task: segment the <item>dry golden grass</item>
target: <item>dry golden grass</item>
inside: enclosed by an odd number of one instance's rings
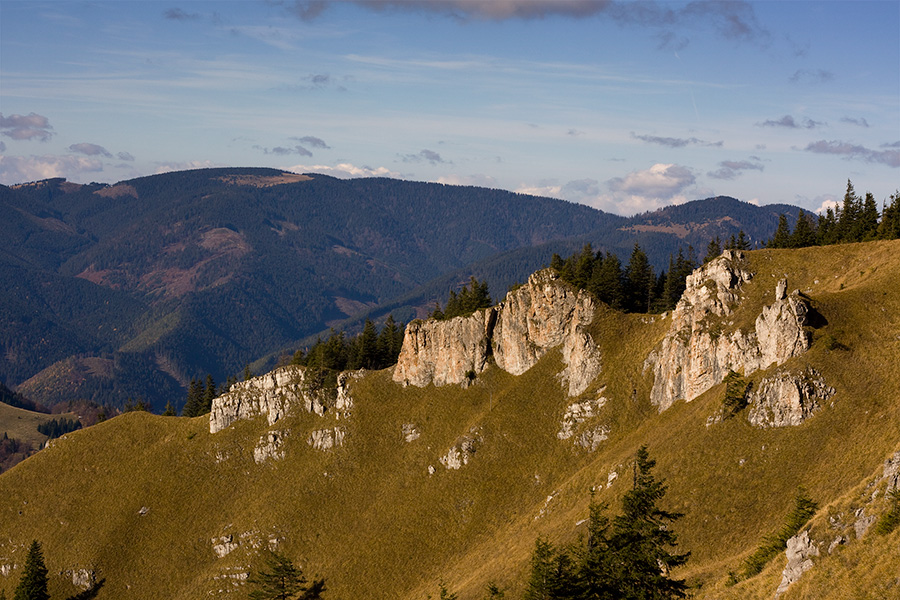
[[[353,384],[354,409],[346,420],[297,413],[269,428],[263,419],[242,422],[211,436],[205,419],[164,418],[133,412],[72,435],[0,476],[0,564],[20,563],[31,538],[42,540],[51,573],[98,564],[109,582],[100,598],[193,599],[235,587],[223,577],[249,568],[258,551],[252,546],[273,539],[311,574],[327,576],[330,598],[419,599],[436,594],[441,579],[463,600],[481,599],[487,582],[496,581],[512,599],[520,596],[534,539],[541,534],[560,544],[578,537],[592,486],[614,514],[629,481],[630,463],[637,447],[646,444],[669,488],[664,504],[686,515],[674,526],[693,558],[679,574],[695,586],[696,598],[770,599],[781,578],[784,556],[777,557],[757,576],[729,588],[726,578],[790,512],[799,485],[822,507],[813,522],[814,537],[827,533],[829,511],[851,511],[900,438],[900,241],[792,251],[761,251],[748,254],[756,278],[744,287],[745,300],[735,319],[750,323],[771,298],[776,281],[787,272],[789,289],[801,288],[829,322],[815,331],[813,349],[786,366],[814,366],[836,390],[833,402],[800,427],[762,430],[751,427],[743,414],[707,428],[706,421],[721,406],[725,386],[719,385],[690,403],[679,402],[661,414],[648,401],[653,372],[643,369],[645,357],[664,335],[670,320],[599,309],[591,331],[603,353],[603,372],[584,396],[609,399],[596,421],[610,426],[610,437],[593,454],[555,436],[569,401],[555,376],[563,367],[557,350],[518,378],[493,368],[480,375],[472,387],[404,388],[392,383],[389,371],[371,373]],[[783,598],[891,598],[900,565],[896,531],[889,536],[867,536],[820,560]],[[284,432],[286,458],[255,464],[252,450],[268,429]],[[480,440],[468,464],[458,471],[444,468],[438,459],[466,435]],[[317,452],[305,442],[311,429],[339,426],[347,430],[344,447]],[[230,534],[241,545],[222,559],[214,554],[213,541]],[[402,426],[415,423],[422,435],[413,442],[403,441]],[[16,572],[0,579],[0,589],[11,595]],[[69,589],[55,575],[54,590]]]

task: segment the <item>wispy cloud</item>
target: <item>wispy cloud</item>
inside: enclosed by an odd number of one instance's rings
[[[843,123],[846,123],[866,128],[869,128],[869,122],[864,118],[858,118],[844,117],[839,120]]]
[[[193,20],[197,20],[201,18],[201,15],[197,13],[188,13],[180,8],[175,7],[166,10],[163,14],[164,18],[171,20],[186,21]]]
[[[603,0],[356,0],[355,3],[375,11],[411,11],[441,14],[463,22],[477,20],[538,20],[553,17],[580,19],[600,17],[625,25],[660,28],[688,25],[712,29],[724,38],[745,41],[756,41],[770,36],[757,20],[753,6],[744,1],[692,2],[677,8],[664,3]],[[290,12],[305,20],[316,18],[328,7],[328,3],[321,0],[298,0],[287,4]]]
[[[796,120],[792,115],[786,115],[777,120],[767,120],[756,125],[760,127],[776,127],[794,129],[812,129],[826,125],[826,123],[805,118],[800,121]]]
[[[720,169],[706,173],[710,178],[725,180],[732,180],[739,176],[743,170],[753,170],[764,171],[763,165],[758,162],[744,161],[723,161],[719,163]]]
[[[257,149],[262,150],[264,154],[269,155],[283,156],[296,154],[297,155],[311,157],[313,153],[301,145],[296,145],[291,147],[277,146],[272,148],[257,146],[253,147]]]
[[[887,144],[882,146],[886,150],[876,150],[842,141],[831,141],[821,140],[807,144],[806,151],[821,154],[830,154],[843,156],[848,159],[862,160],[866,162],[883,164],[895,168],[900,167],[900,144]]]
[[[439,153],[427,149],[423,149],[419,153],[413,154],[409,154],[401,156],[402,161],[406,163],[414,163],[426,161],[433,165],[436,164],[452,164],[452,162],[443,159]]]
[[[129,153],[127,152],[122,151],[117,153],[117,158],[120,160],[124,161],[131,162],[135,161],[135,157]]]
[[[294,140],[312,147],[318,149],[329,149],[331,148],[325,141],[320,138],[313,136],[304,136],[302,137],[292,137],[289,139]]]
[[[90,156],[102,156],[108,158],[113,158],[112,154],[102,146],[90,143],[79,143],[77,144],[73,144],[68,147],[70,151]]]
[[[695,137],[687,138],[682,138],[664,137],[648,135],[638,135],[631,131],[631,136],[636,139],[649,143],[657,144],[671,148],[679,148],[691,145],[695,145],[713,147],[723,147],[723,141],[712,142],[701,140]]]
[[[820,70],[815,70],[799,69],[788,79],[792,83],[797,83],[816,84],[829,82],[834,79],[834,75],[832,72],[819,69]]]
[[[27,115],[23,115],[15,114],[5,117],[0,112],[0,133],[15,140],[30,140],[35,139],[46,142],[50,140],[54,133],[47,117],[32,112]]]

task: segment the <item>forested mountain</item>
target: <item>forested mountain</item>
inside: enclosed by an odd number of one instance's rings
[[[57,179],[0,188],[0,233],[7,242],[0,251],[0,273],[6,285],[0,299],[0,380],[46,405],[79,397],[122,405],[130,398],[144,398],[160,409],[171,398],[182,399],[189,379],[211,373],[220,382],[262,357],[275,358],[350,318],[383,318],[393,311],[399,322],[423,315],[472,274],[487,281],[495,295],[549,261],[553,252],[568,255],[587,241],[625,256],[637,240],[659,269],[681,245],[703,246],[714,235],[727,236],[742,228],[754,240],[770,238],[780,213],[797,214],[789,207],[757,207],[726,198],[709,199],[627,219],[576,204],[496,190],[384,179],[341,180],[319,175],[303,176],[270,169],[229,168],[168,173],[118,183],[78,185]]]

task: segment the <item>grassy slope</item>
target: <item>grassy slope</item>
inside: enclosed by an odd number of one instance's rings
[[[9,437],[28,442],[37,448],[49,438],[37,430],[37,426],[54,419],[78,419],[74,413],[58,414],[48,414],[35,412],[8,405],[0,401],[0,432],[6,432]]]
[[[604,371],[585,396],[601,394],[609,400],[598,421],[611,425],[611,437],[593,454],[555,438],[567,401],[554,377],[562,366],[556,351],[519,378],[490,369],[471,388],[402,388],[390,382],[390,372],[372,373],[355,383],[353,416],[340,422],[305,414],[282,420],[270,429],[286,432],[286,459],[255,465],[251,451],[267,428],[263,420],[241,422],[210,436],[205,419],[174,419],[133,412],[68,436],[0,477],[0,564],[21,563],[31,538],[42,540],[51,573],[99,565],[109,580],[101,598],[197,598],[215,590],[237,589],[227,577],[254,563],[255,546],[274,538],[311,573],[327,575],[331,598],[423,598],[436,593],[439,578],[466,600],[482,597],[486,581],[495,580],[517,598],[536,535],[544,534],[559,542],[572,539],[585,515],[590,487],[604,485],[597,497],[614,508],[627,485],[629,460],[638,445],[647,444],[670,488],[665,503],[686,515],[676,526],[693,559],[681,574],[697,585],[700,598],[770,598],[779,580],[784,556],[777,557],[762,574],[731,588],[724,585],[728,574],[784,519],[801,484],[823,508],[815,521],[820,530],[829,511],[850,511],[866,480],[877,474],[884,459],[900,445],[900,291],[900,241],[787,251],[762,251],[749,254],[756,277],[744,287],[745,304],[734,317],[735,326],[750,327],[762,304],[771,300],[776,280],[787,272],[790,287],[806,291],[829,323],[816,331],[812,350],[786,366],[814,365],[836,390],[833,403],[800,427],[771,430],[752,429],[742,416],[707,428],[706,422],[723,400],[722,386],[658,415],[646,400],[652,381],[642,361],[668,328],[668,320],[599,310],[593,333],[603,351]],[[826,558],[783,598],[877,597],[899,565],[896,533],[886,538],[870,536]],[[471,461],[459,471],[447,471],[437,459],[475,427],[481,441]],[[345,447],[322,453],[305,444],[309,430],[338,425],[347,429]],[[231,534],[241,545],[223,559],[215,556],[212,539]],[[402,439],[401,426],[415,422],[422,436],[409,444]],[[17,572],[0,583],[10,596]],[[847,349],[828,349],[826,335],[832,336]],[[60,594],[68,590],[59,576],[53,582]],[[847,595],[860,584],[870,591]],[[619,477],[606,488],[612,470]]]

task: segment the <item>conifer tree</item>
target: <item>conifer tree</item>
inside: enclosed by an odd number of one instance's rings
[[[596,273],[592,278],[589,290],[593,295],[613,308],[618,309],[624,308],[625,300],[623,285],[623,275],[620,260],[614,253],[607,253]]]
[[[208,374],[206,378],[206,382],[200,405],[200,411],[197,416],[207,414],[211,412],[212,402],[217,395],[217,387],[211,374]]]
[[[791,232],[788,224],[787,217],[784,213],[779,214],[779,219],[777,227],[772,239],[766,243],[766,248],[789,248],[791,243]]]
[[[873,195],[867,192],[862,203],[858,227],[857,241],[864,241],[876,239],[878,232],[878,220],[879,214],[878,207]]]
[[[652,294],[655,281],[653,270],[646,255],[636,242],[625,272],[626,308],[631,311],[644,313],[649,311],[652,300]]]
[[[161,416],[177,416],[177,413],[170,399],[166,404],[164,411]]]
[[[706,254],[703,260],[703,264],[705,264],[716,258],[722,254],[722,244],[718,235],[714,239],[710,240],[706,250]]]
[[[48,585],[48,570],[45,565],[41,544],[35,539],[31,544],[26,559],[24,569],[14,593],[13,600],[49,600]]]
[[[900,190],[890,196],[890,204],[885,202],[878,230],[878,238],[883,240],[900,239]]]
[[[801,209],[798,214],[797,220],[795,224],[793,232],[790,237],[789,247],[794,248],[802,248],[812,246],[816,244],[816,234],[805,212]]]
[[[266,551],[264,561],[265,567],[246,580],[254,588],[248,596],[253,600],[317,600],[321,598],[325,588],[324,579],[316,580],[310,585],[306,585],[307,581],[300,568],[296,567],[293,562],[282,553],[275,551]]]
[[[645,445],[638,450],[635,462],[633,487],[624,496],[622,502],[623,514],[615,517],[613,521],[610,545],[616,557],[613,576],[618,588],[618,598],[665,600],[686,597],[686,583],[682,580],[670,579],[668,574],[671,569],[686,563],[689,554],[675,554],[669,550],[677,545],[677,535],[667,527],[683,515],[659,509],[657,503],[665,494],[667,487],[650,473],[656,462],[650,458]]]

